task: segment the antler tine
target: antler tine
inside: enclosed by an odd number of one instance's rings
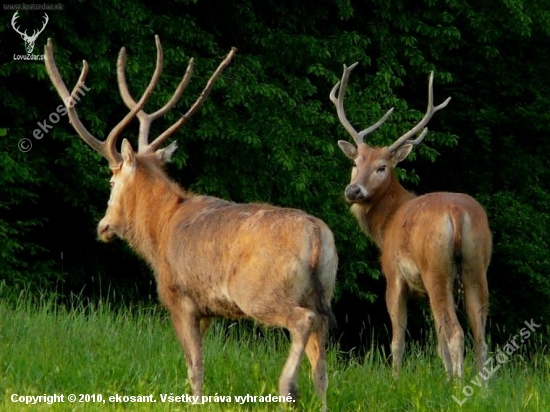
[[[161,108],[155,112],[149,115],[153,121],[154,120],[162,116],[170,110],[179,100],[184,91],[188,84],[192,75],[194,68],[194,58],[191,58],[189,62],[185,73],[182,79],[173,95],[167,103]]]
[[[56,65],[53,53],[53,47],[51,38],[48,38],[45,48],[45,63],[47,71],[52,82],[67,109],[69,119],[75,130],[79,135],[87,144],[104,157],[111,163],[117,163],[121,158],[119,153],[106,150],[105,143],[92,136],[84,126],[80,120],[74,107],[74,100],[79,89],[83,86],[88,72],[88,63],[83,59],[83,67],[77,83],[70,94],[64,82],[63,81]]]
[[[145,118],[145,113],[142,115],[139,114],[156,85],[162,72],[163,58],[163,54],[162,49],[158,35],[155,35],[155,39],[157,51],[156,67],[149,83],[140,100],[136,103],[129,93],[125,74],[126,50],[122,47],[117,60],[117,77],[119,86],[119,90],[122,98],[127,107],[131,109],[130,111],[122,120],[111,132],[107,138],[106,144],[114,149],[118,137],[123,130],[131,121],[137,115],[140,122],[140,131],[138,147],[142,148],[142,135],[144,135],[145,145],[149,128],[152,120]]]
[[[195,102],[191,107],[179,120],[160,135],[151,143],[149,145],[149,150],[154,151],[171,135],[179,128],[190,118],[194,115],[194,114],[202,105],[209,94],[214,84],[223,71],[229,64],[237,50],[235,47],[232,47],[230,52],[220,64],[208,81],[205,87]]]
[[[330,93],[330,99],[335,105],[337,110],[337,114],[341,124],[343,125],[345,129],[352,137],[358,146],[362,143],[362,140],[357,132],[350,123],[347,118],[345,112],[343,103],[348,81],[349,73],[359,64],[357,62],[348,67],[343,63],[343,74],[341,79],[332,89]],[[338,97],[336,97],[336,91],[338,88]]]
[[[394,108],[393,107],[388,110],[380,120],[368,128],[364,130],[359,133],[359,136],[361,139],[362,142],[364,137],[365,136],[371,133],[379,128],[387,119],[393,112]]]
[[[144,153],[150,151],[150,147],[148,144],[148,136],[151,122],[162,116],[172,108],[179,100],[184,90],[187,86],[190,80],[194,66],[194,59],[191,58],[186,71],[174,94],[164,106],[155,112],[151,114],[146,113],[143,109],[138,112],[137,116],[140,123],[140,127],[138,149],[138,153]],[[128,88],[124,70],[126,59],[125,50],[117,67],[117,75],[121,96],[124,102],[129,109],[135,108],[136,103],[130,93]],[[162,48],[158,36],[156,36],[157,53],[159,49],[162,56]]]
[[[414,145],[418,145],[424,138],[427,134],[428,133],[428,129],[426,126],[416,139],[412,140],[407,140],[407,143]]]
[[[376,130],[386,121],[393,111],[393,107],[378,121],[376,123],[360,132],[356,131],[347,119],[344,108],[344,97],[350,72],[357,66],[358,62],[357,62],[348,67],[344,63],[343,67],[344,69],[341,81],[336,84],[331,91],[330,96],[331,101],[335,104],[339,120],[346,130],[352,137],[357,145],[358,146],[363,143],[364,137]],[[339,89],[338,93],[338,97],[336,97],[336,90]]]
[[[393,152],[404,144],[409,144],[418,145],[426,135],[428,131],[425,127],[430,120],[434,113],[443,108],[446,107],[451,99],[449,96],[444,102],[437,106],[433,107],[433,80],[434,74],[433,70],[430,74],[428,93],[428,107],[426,113],[419,123],[399,138],[391,145],[387,147],[388,151]],[[413,136],[424,128],[423,132],[414,140],[408,140]]]

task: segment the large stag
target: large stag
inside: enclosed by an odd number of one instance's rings
[[[110,133],[105,141],[99,141],[88,132],[77,115],[72,99],[85,80],[89,65],[84,60],[81,75],[71,94],[66,87],[55,64],[51,39],[47,44],[44,56],[48,73],[67,109],[71,124],[84,141],[108,160],[112,171],[111,193],[106,214],[97,227],[98,237],[106,242],[118,236],[126,241],[153,267],[160,299],[169,311],[186,359],[189,380],[194,396],[202,396],[203,374],[202,339],[211,319],[216,317],[253,319],[267,325],[288,328],[291,336],[291,348],[279,381],[279,390],[282,396],[297,396],[297,372],[304,350],[311,363],[314,383],[325,409],[327,381],[325,345],[338,260],[332,233],[326,224],[302,211],[263,204],[240,204],[188,192],[169,179],[163,169],[176,148],[175,142],[164,148],[160,148],[164,141],[188,120],[204,102],[217,79],[237,51],[233,48],[211,77],[199,97],[183,117],[152,141],[148,137],[151,123],[174,107],[191,78],[194,63],[191,58],[184,76],[170,100],[161,109],[148,114],[142,109],[161,75],[163,56],[160,41],[156,35],[157,60],[152,79],[137,103],[129,91],[125,75],[126,52],[122,47],[117,60],[117,78],[122,99],[130,111]],[[123,139],[120,153],[115,144],[122,131],[135,116],[139,122],[138,151],[134,151],[127,140]]]
[[[362,229],[377,245],[381,252],[381,266],[387,282],[386,301],[392,324],[392,344],[393,372],[395,377],[401,368],[407,321],[407,297],[414,292],[427,293],[434,317],[438,339],[438,350],[449,378],[463,375],[464,334],[456,315],[453,291],[463,284],[467,314],[473,331],[475,356],[479,370],[483,369],[487,351],[484,334],[488,309],[488,288],[486,274],[491,254],[492,242],[486,214],[481,205],[470,196],[460,193],[437,192],[419,196],[405,190],[399,182],[394,169],[427,134],[426,126],[433,114],[447,105],[450,99],[437,106],[433,107],[433,71],[430,75],[427,112],[419,123],[388,147],[372,147],[363,142],[363,138],[380,127],[392,112],[393,107],[377,123],[358,133],[347,120],[344,108],[344,96],[350,72],[358,63],[349,67],[345,65],[341,81],[336,84],[330,94],[331,101],[335,104],[339,120],[355,142],[356,146],[345,141],[338,141],[339,148],[354,162],[350,183],[345,190],[345,196]],[[420,131],[419,137],[411,140]]]

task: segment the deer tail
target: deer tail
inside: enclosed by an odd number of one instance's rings
[[[462,263],[463,259],[462,250],[462,235],[464,224],[464,216],[461,210],[453,208],[449,214],[453,228],[453,260],[455,271],[455,289],[458,294],[459,299],[464,296],[464,286],[462,276]]]
[[[310,258],[310,271],[312,280],[312,284],[315,296],[315,304],[317,312],[323,316],[331,329],[336,329],[337,325],[336,319],[332,311],[330,301],[334,284],[333,263],[326,264],[324,260],[328,257],[322,255],[324,243],[333,239],[326,239],[322,229],[318,224],[315,224],[312,236],[312,248]],[[329,260],[337,257],[329,257]]]

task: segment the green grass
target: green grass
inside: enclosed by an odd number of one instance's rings
[[[200,410],[271,411],[280,409],[278,404],[253,402],[242,405],[211,402],[198,407],[182,403],[161,403],[161,394],[190,395],[182,353],[165,311],[155,307],[134,307],[114,310],[107,304],[98,304],[88,308],[79,303],[72,310],[55,304],[53,299],[22,297],[15,304],[0,299],[0,411],[96,411],[123,410],[132,411],[167,410],[171,411]],[[540,331],[491,377],[488,390],[468,383],[475,375],[468,349],[465,378],[462,383],[446,383],[442,365],[433,348],[407,347],[402,375],[394,381],[385,356],[375,346],[362,359],[348,360],[332,346],[329,351],[329,411],[550,411],[550,356],[542,354],[549,333]],[[205,342],[205,395],[221,395],[225,396],[277,394],[277,380],[288,350],[288,342],[285,334],[278,330],[219,322],[210,331]],[[319,406],[308,374],[309,366],[305,360],[301,368],[299,382],[302,396],[298,403],[299,410],[318,410]],[[66,403],[27,405],[10,401],[13,394],[25,395],[64,394]],[[133,396],[153,394],[157,403],[109,403],[108,397],[116,394]],[[107,403],[68,403],[68,394],[101,394]],[[464,399],[462,391],[465,385],[472,386],[473,393],[461,407],[451,398]]]

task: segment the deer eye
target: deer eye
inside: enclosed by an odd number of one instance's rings
[[[377,172],[379,172],[380,173],[385,171],[387,166],[388,165],[384,165],[380,166],[377,170]]]

